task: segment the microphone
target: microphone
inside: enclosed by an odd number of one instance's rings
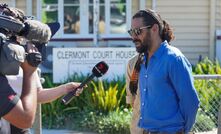
[[[25,26],[24,27],[22,30],[19,34],[22,36],[23,36],[27,39],[33,42],[37,42],[39,44],[47,43],[50,39],[52,35],[50,27],[48,25],[36,20],[26,20],[24,23]]]
[[[50,39],[52,37],[52,33],[50,28],[48,25],[36,20],[25,20],[25,22],[23,23],[10,16],[2,15],[0,13],[0,29],[2,28],[12,32],[16,33],[21,36],[23,36],[27,39],[33,42],[35,42],[39,44],[47,43]],[[54,29],[53,32],[56,32]],[[58,28],[59,29],[60,25]]]
[[[47,50],[46,49],[47,43],[43,42],[44,43],[34,42],[33,42],[40,53],[41,53],[42,57],[42,61],[46,61],[45,60],[47,56]],[[50,29],[51,33],[51,37],[49,38],[52,38],[56,33],[59,29],[60,27],[60,23],[58,22],[54,22],[52,23],[46,23],[47,25]],[[48,33],[46,37],[50,36]]]
[[[72,91],[70,92],[62,98],[62,102],[66,105],[73,99],[76,94],[77,89],[82,88],[87,84],[95,77],[100,77],[104,75],[107,71],[109,67],[108,66],[104,61],[100,61],[102,62],[97,63],[92,70],[92,74],[80,84],[80,86],[76,88]]]

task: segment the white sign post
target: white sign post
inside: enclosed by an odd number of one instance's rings
[[[106,75],[105,73],[104,79],[108,79],[110,80],[114,79],[119,76],[122,77],[124,76],[126,70],[126,66],[129,59],[133,57],[136,53],[135,48],[122,48],[117,47],[113,48],[53,48],[53,82],[56,83],[63,82],[73,74],[75,73],[86,75],[90,73],[92,69],[97,63],[101,61],[105,61],[109,66],[109,70],[108,71]]]

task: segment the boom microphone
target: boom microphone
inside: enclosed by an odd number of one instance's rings
[[[48,25],[45,24],[39,21],[35,20],[26,20],[24,23],[25,26],[20,33],[20,35],[25,37],[27,39],[33,42],[38,42],[40,44],[46,43],[50,40],[51,36],[51,31]]]
[[[35,20],[26,20],[24,21],[26,22],[22,23],[13,18],[9,16],[3,15],[0,14],[0,28],[2,28],[12,32],[16,33],[21,36],[23,36],[27,39],[33,42],[37,42],[40,44],[46,43],[50,40],[51,36],[52,35],[51,30],[49,26],[39,21]]]
[[[107,71],[109,67],[108,66],[104,61],[100,61],[102,62],[97,63],[92,70],[92,74],[85,80],[81,83],[79,87],[75,88],[74,90],[70,92],[62,98],[62,102],[66,105],[74,98],[75,95],[76,97],[76,93],[77,89],[82,88],[87,84],[95,77],[100,77],[104,75]]]

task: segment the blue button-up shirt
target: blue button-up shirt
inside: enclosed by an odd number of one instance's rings
[[[178,49],[174,47],[169,45],[166,41],[164,41],[150,59],[145,67],[145,59],[143,64],[141,64],[141,69],[139,75],[139,83],[141,98],[140,96],[141,106],[141,113],[139,123],[139,127],[143,128],[150,131],[175,132],[184,129],[185,133],[189,132],[194,123],[198,107],[199,107],[199,100],[196,91],[194,87],[191,66],[189,62],[185,57]]]

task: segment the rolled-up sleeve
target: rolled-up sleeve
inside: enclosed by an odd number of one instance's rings
[[[175,58],[174,58],[171,63],[169,73],[170,79],[175,90],[179,101],[179,106],[182,114],[185,121],[185,133],[189,132],[191,129],[195,121],[196,116],[199,105],[199,99],[196,90],[194,86],[192,72],[191,65],[188,60],[184,57],[179,56]]]

